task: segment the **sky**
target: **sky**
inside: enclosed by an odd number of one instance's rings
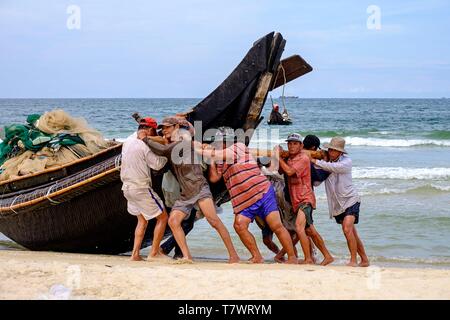
[[[285,94],[308,98],[431,98],[450,97],[450,1],[442,0],[416,1],[346,0],[342,1],[254,0],[133,1],[31,0],[0,0],[0,98],[201,98],[206,96],[226,78],[245,55],[254,41],[272,31],[280,32],[287,41],[283,57],[299,54],[314,68],[312,72],[287,84]],[[271,93],[276,96],[281,95],[281,89]],[[368,10],[374,4],[378,11]],[[382,28],[374,28],[374,21]]]

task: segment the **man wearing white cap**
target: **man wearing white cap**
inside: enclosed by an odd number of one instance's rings
[[[325,266],[335,261],[326,247],[323,239],[315,227],[312,215],[313,211],[316,207],[316,198],[312,187],[311,172],[311,165],[309,157],[303,150],[303,140],[301,135],[297,133],[292,133],[287,138],[289,156],[286,160],[279,156],[283,150],[279,145],[278,150],[275,154],[280,166],[280,171],[287,176],[288,187],[293,210],[297,215],[295,222],[295,229],[304,254],[304,263],[309,264],[314,264],[310,250],[310,244],[309,235],[322,253],[324,258],[320,265]]]
[[[355,225],[359,220],[359,216],[360,198],[352,183],[352,160],[347,155],[345,148],[345,140],[341,137],[333,137],[329,144],[324,144],[328,151],[330,162],[321,160],[311,159],[311,162],[323,169],[331,173],[325,182],[325,186],[330,214],[330,218],[335,217],[337,224],[342,224],[342,228],[347,241],[351,256],[348,266],[358,266],[357,262],[357,253],[361,258],[359,266],[364,267],[369,266],[369,261],[362,242],[359,237]]]

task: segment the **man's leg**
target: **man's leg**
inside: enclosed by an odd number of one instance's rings
[[[310,249],[310,245],[308,235],[307,237],[305,229],[306,225],[306,216],[304,212],[300,209],[298,211],[296,220],[295,224],[296,230],[302,249],[304,256],[304,263],[307,264],[314,264],[314,263],[311,256]]]
[[[292,264],[297,264],[298,262],[294,250],[292,240],[288,231],[283,225],[281,221],[280,215],[278,211],[271,211],[266,217],[266,222],[274,233],[275,233],[280,242],[287,253],[288,257],[287,263]]]
[[[271,250],[273,253],[278,254],[280,250],[279,249],[277,245],[273,242],[273,234],[271,233],[269,234],[267,234],[263,235],[263,242],[269,250]]]
[[[205,198],[198,201],[198,205],[208,222],[219,234],[222,239],[227,250],[229,255],[229,263],[237,263],[240,259],[237,253],[231,240],[230,234],[221,220],[218,216],[216,212],[215,206],[213,200],[210,198]]]
[[[160,244],[162,239],[163,238],[166,226],[167,226],[168,218],[167,212],[164,209],[160,215],[156,217],[156,224],[154,229],[152,247],[150,252],[148,258],[159,257],[157,256],[162,256],[165,255],[161,252],[160,248]]]
[[[175,239],[173,235],[171,235],[161,246],[161,252],[162,252],[167,255],[175,248],[175,253],[173,257],[175,258],[179,258],[183,257],[183,255],[180,248],[177,244]],[[188,233],[193,229],[195,218],[196,209],[193,209],[188,219],[183,221],[181,225],[186,237],[187,237]]]
[[[315,251],[315,245],[311,237],[308,232],[309,227],[305,229],[307,235],[308,235],[309,242],[310,254],[314,264],[316,264]]]
[[[142,215],[138,215],[137,218],[138,222],[135,231],[134,244],[132,252],[131,259],[133,261],[141,261],[142,259],[140,256],[140,250],[147,226],[148,222]]]
[[[192,208],[191,213],[188,219],[183,221],[181,225],[186,237],[187,237],[189,233],[193,228],[196,216],[196,209],[193,209]],[[175,251],[174,258],[182,258],[183,255],[179,246],[175,243]]]
[[[333,262],[334,260],[330,253],[329,252],[326,247],[323,239],[315,228],[314,225],[310,225],[306,230],[307,235],[311,237],[314,243],[318,248],[321,252],[323,254],[324,258],[320,265],[324,266],[329,264]]]
[[[251,262],[256,263],[264,263],[264,260],[257,246],[256,241],[253,235],[249,232],[248,228],[251,221],[251,219],[247,217],[240,214],[236,214],[234,221],[234,228],[240,238],[242,242],[245,246],[250,252],[252,256],[250,259]]]
[[[354,231],[354,225],[355,217],[350,215],[348,215],[344,217],[342,224],[342,226],[343,232],[346,238],[348,247],[351,255],[349,263],[347,263],[347,266],[357,267],[357,260],[356,256],[357,252],[357,242]]]
[[[354,224],[354,234],[356,238],[357,242],[357,251],[361,258],[361,262],[359,264],[360,267],[367,267],[370,265],[369,260],[365,252],[365,250],[362,242],[360,239],[356,229],[356,227]]]
[[[294,232],[292,233],[288,231],[291,237],[293,245],[295,257],[298,258],[298,253],[296,248],[296,244],[297,244],[299,240],[297,234]],[[281,248],[279,252],[274,258],[275,261],[280,263],[284,263],[284,256],[286,253],[287,252],[283,249],[285,248]]]
[[[189,249],[187,245],[185,234],[181,226],[181,224],[185,217],[185,213],[181,211],[177,210],[173,210],[170,215],[168,223],[171,229],[176,241],[180,248],[183,254],[183,259],[192,260],[192,257],[189,251]]]

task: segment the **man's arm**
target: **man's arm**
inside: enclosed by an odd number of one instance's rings
[[[165,144],[163,145],[169,144],[168,140],[165,138],[161,136],[148,136],[145,138],[147,138],[153,141],[160,143],[161,144]]]
[[[195,143],[194,146],[196,152],[213,161],[217,161],[222,162],[226,160],[233,160],[233,158],[234,154],[232,150],[229,150],[229,148],[225,149],[215,149],[210,146],[206,144],[204,144],[200,147],[198,143]]]
[[[284,160],[285,159],[279,158],[279,164],[282,171],[284,173],[288,176],[292,176],[296,174],[297,173],[295,169],[287,164]]]
[[[347,158],[342,161],[336,162],[328,162],[321,160],[311,159],[311,162],[315,164],[319,167],[329,172],[338,173],[347,173],[351,172],[352,168],[352,163],[351,159]]]
[[[270,157],[274,156],[274,152],[271,150],[266,149],[248,148],[250,153],[255,157]],[[285,158],[286,158],[289,156],[289,152],[284,150],[280,152],[280,157]]]
[[[210,166],[209,168],[208,177],[211,182],[214,183],[218,182],[222,177],[222,173],[219,173],[217,169],[217,167],[214,161],[212,161]]]
[[[285,160],[280,156],[284,151],[280,146],[274,148],[273,156],[278,163],[279,163],[280,173],[284,173],[288,176],[292,176],[296,174],[296,170],[287,164]]]
[[[166,145],[159,143],[147,138],[142,139],[146,144],[156,155],[160,156],[164,156],[168,158],[169,158],[172,150],[177,143],[178,142],[176,142]]]
[[[160,170],[164,167],[167,162],[167,158],[162,156],[159,156],[154,153],[149,149],[147,149],[145,153],[145,159],[147,164],[151,169],[156,170]]]

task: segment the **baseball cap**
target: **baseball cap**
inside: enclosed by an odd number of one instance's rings
[[[171,116],[163,119],[161,123],[158,125],[158,129],[160,129],[164,126],[171,126],[179,124],[179,118],[172,116]]]
[[[299,142],[303,143],[302,142],[303,137],[299,134],[297,133],[293,133],[291,134],[287,137],[286,142],[293,141]]]
[[[139,123],[141,125],[142,125],[156,129],[157,129],[157,124],[156,120],[150,117],[145,117],[147,118],[142,118]]]

